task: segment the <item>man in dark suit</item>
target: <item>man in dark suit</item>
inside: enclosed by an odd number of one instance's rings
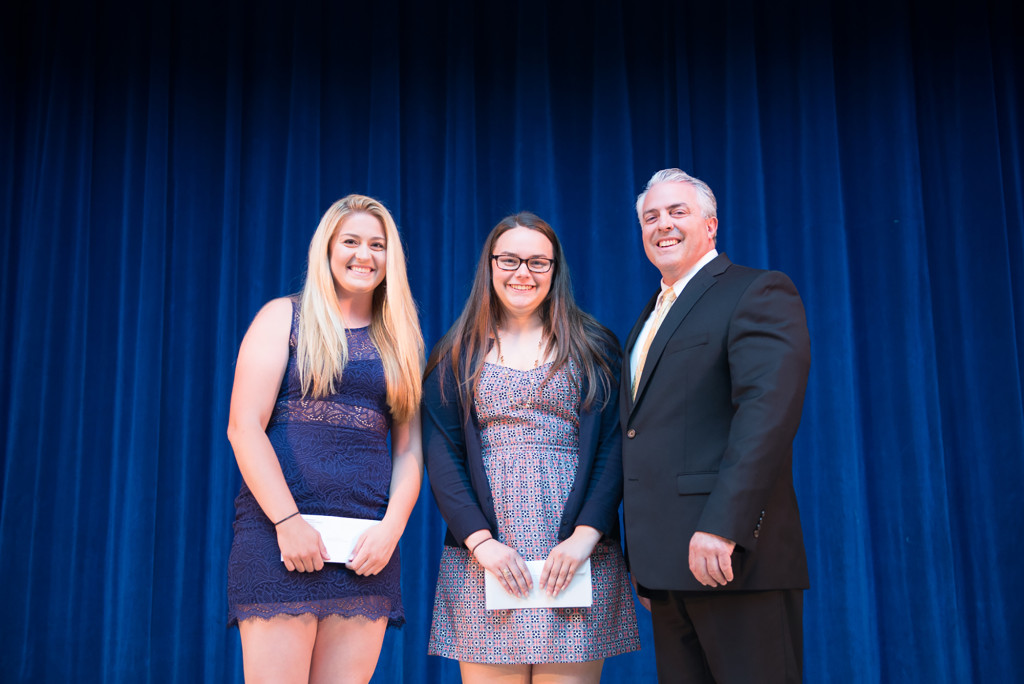
[[[623,428],[624,514],[626,547],[631,573],[652,611],[659,682],[800,682],[802,675],[802,601],[809,582],[801,527],[792,478],[792,443],[799,425],[810,360],[809,339],[802,302],[791,280],[783,273],[740,267],[716,251],[717,205],[709,186],[676,168],[655,173],[637,202],[645,253],[662,274],[661,287],[644,309],[627,340],[620,405]]]

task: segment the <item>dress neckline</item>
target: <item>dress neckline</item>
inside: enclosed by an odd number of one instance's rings
[[[485,361],[483,365],[489,365],[501,369],[506,369],[522,373],[527,373],[543,369],[548,366],[552,365],[555,361],[550,361],[528,369],[520,369],[510,366],[500,364],[495,362]]]

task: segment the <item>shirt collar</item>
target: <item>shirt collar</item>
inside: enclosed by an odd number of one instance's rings
[[[674,283],[671,287],[675,292],[677,299],[682,291],[697,272],[711,261],[718,256],[717,249],[713,248],[708,252],[681,278]],[[662,279],[660,282],[662,292],[671,288]]]

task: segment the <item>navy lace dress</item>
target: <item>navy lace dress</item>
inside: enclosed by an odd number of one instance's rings
[[[296,364],[298,304],[294,299],[287,371],[266,430],[300,513],[382,519],[388,502],[392,463],[386,437],[391,426],[382,363],[366,327],[347,331],[349,358],[337,393],[319,400],[302,397]],[[398,547],[385,569],[375,576],[360,577],[340,563],[327,563],[321,571],[308,573],[288,572],[280,558],[275,530],[244,482],[235,501],[234,539],[229,557],[228,578],[229,624],[252,617],[269,618],[279,614],[378,618],[387,617],[392,626],[404,622],[400,588],[400,567]]]

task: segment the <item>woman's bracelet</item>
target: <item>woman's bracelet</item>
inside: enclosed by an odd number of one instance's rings
[[[295,516],[299,515],[299,511],[297,511],[289,515],[274,523],[275,527]]]
[[[477,543],[470,549],[471,555],[475,555],[476,549],[484,543],[494,539],[494,537],[488,537],[483,540]]]

